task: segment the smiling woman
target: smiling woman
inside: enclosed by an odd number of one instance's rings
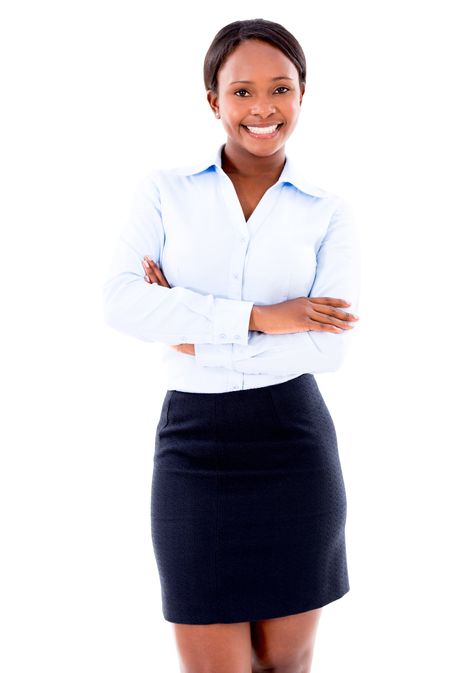
[[[342,198],[306,181],[293,157],[285,155],[285,143],[296,128],[305,91],[306,63],[298,40],[279,23],[256,19],[231,23],[218,31],[205,57],[204,76],[207,103],[225,128],[226,142],[189,166],[155,171],[140,184],[129,221],[119,241],[110,275],[103,290],[108,324],[148,342],[161,341],[167,345],[168,385],[156,430],[151,499],[151,534],[160,581],[163,617],[172,624],[184,673],[258,673],[263,670],[310,673],[315,634],[322,608],[349,592],[345,534],[347,500],[334,424],[313,373],[336,370],[342,364],[356,316],[345,310],[349,305],[357,312],[359,297],[358,245],[351,210]]]
[[[230,173],[236,172],[247,177],[259,177],[265,174],[269,177],[284,160],[284,144],[296,127],[305,88],[306,68],[304,55],[300,45],[290,44],[291,40],[280,31],[277,44],[255,37],[240,40],[238,35],[229,40],[225,30],[220,38],[212,44],[205,58],[204,77],[208,101],[216,115],[220,117],[228,136],[227,155],[234,166]],[[229,52],[223,61],[224,45]],[[280,51],[280,42],[284,49]],[[255,156],[260,158],[255,162]]]

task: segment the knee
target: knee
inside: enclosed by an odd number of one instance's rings
[[[263,661],[254,659],[252,673],[310,673],[312,661],[312,649],[303,651],[302,653],[295,656],[282,656],[270,658],[267,658]]]
[[[289,663],[285,665],[283,664],[272,667],[266,667],[262,668],[260,667],[252,668],[252,673],[311,673],[311,667],[309,666],[306,667],[302,666],[299,667],[298,665]]]

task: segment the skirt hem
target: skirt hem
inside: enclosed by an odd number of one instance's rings
[[[236,614],[232,616],[228,615],[219,615],[215,617],[203,618],[198,618],[178,616],[178,617],[163,612],[163,618],[170,623],[175,623],[197,625],[204,625],[218,623],[238,623],[250,621],[250,622],[285,617],[323,607],[345,596],[351,590],[348,584],[347,588],[337,594],[322,600],[312,602],[306,606],[300,606],[296,608],[288,608],[272,611],[271,610],[243,617]]]

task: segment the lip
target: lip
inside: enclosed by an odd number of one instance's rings
[[[244,126],[250,126],[259,128],[263,128],[277,124],[278,125],[283,123],[274,121],[273,122],[265,124],[246,124],[248,125],[241,124]]]
[[[250,137],[262,140],[272,139],[279,133],[280,129],[283,124],[282,122],[277,122],[277,129],[273,133],[269,134],[254,134],[250,132],[246,125],[242,124],[241,126],[243,127]],[[274,123],[264,125],[260,124],[259,125],[255,124],[250,125],[259,128],[265,128],[269,126],[273,126],[276,122],[272,122]]]

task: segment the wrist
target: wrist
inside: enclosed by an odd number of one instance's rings
[[[264,309],[266,307],[262,306],[254,305],[251,312],[250,316],[249,329],[251,331],[258,331],[262,332],[264,331],[263,327]]]

